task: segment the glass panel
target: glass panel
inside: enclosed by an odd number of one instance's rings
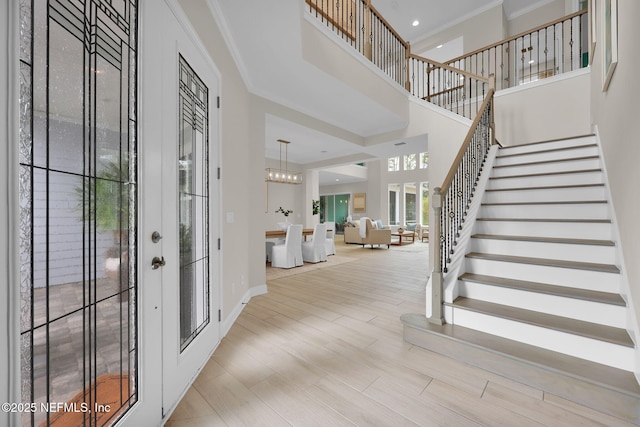
[[[415,154],[404,155],[404,170],[415,170],[417,167],[417,155]]]
[[[328,196],[327,213],[328,211],[327,221],[335,221],[335,196]]]
[[[398,157],[390,157],[392,158],[388,158],[388,171],[392,172],[393,171],[399,171],[400,162],[400,158]]]
[[[341,195],[335,195],[335,222],[339,224],[344,224],[349,213],[349,207],[350,195],[346,194]]]
[[[45,143],[48,148],[48,168],[80,174],[83,172],[84,161],[83,156],[84,150],[83,125],[83,78],[84,74],[83,63],[72,58],[82,58],[84,54],[84,44],[65,29],[51,20],[50,31],[51,52],[49,58],[49,93],[48,102],[49,106],[48,133],[42,135],[49,139]]]
[[[428,152],[424,152],[420,153],[420,166],[418,166],[422,169],[426,169],[428,166]]]
[[[416,214],[417,210],[417,198],[416,183],[405,183],[404,186],[404,192],[405,224],[415,224],[417,216]]]
[[[429,186],[428,182],[422,182],[421,185],[421,225],[429,225]]]
[[[209,322],[209,312],[208,243],[209,239],[208,226],[208,89],[183,58],[180,56],[180,74],[179,121],[180,125],[178,146],[179,158],[179,191],[180,269],[180,338],[181,350],[184,350],[195,337]]]
[[[32,2],[21,0],[20,136],[20,164],[21,349],[22,397],[25,402],[63,404],[91,403],[92,410],[70,421],[66,412],[40,410],[33,414],[23,414],[22,425],[29,426],[51,423],[57,425],[111,425],[137,399],[135,379],[136,355],[135,248],[136,186],[131,177],[135,177],[136,137],[135,111],[136,97],[135,25],[135,0],[120,0],[112,5],[96,0],[37,0]],[[93,410],[95,402],[109,402],[110,409],[103,413]]]
[[[389,225],[399,225],[399,202],[400,184],[389,184],[388,189],[389,196],[388,200],[389,210]]]

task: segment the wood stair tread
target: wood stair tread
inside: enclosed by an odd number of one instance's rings
[[[529,174],[511,175],[505,176],[489,177],[489,180],[509,179],[514,178],[520,178],[539,177],[557,175],[581,174],[588,173],[592,173],[596,172],[597,173],[602,172],[602,169],[590,169],[562,171],[555,172],[535,173]]]
[[[506,218],[485,217],[481,218],[477,218],[476,221],[502,221],[525,222],[547,222],[570,223],[593,223],[595,224],[600,223],[604,224],[611,223],[611,219],[581,219],[575,218],[571,219],[557,218]]]
[[[498,154],[495,158],[508,158],[518,156],[523,156],[534,155],[538,154],[572,150],[597,147],[597,144],[593,143],[578,145],[565,147],[561,147],[532,151],[520,153],[508,154]]]
[[[517,241],[539,242],[544,243],[576,244],[579,245],[610,246],[615,246],[614,242],[610,240],[582,239],[569,238],[551,237],[526,236],[510,235],[481,234],[473,234],[471,238]]]
[[[576,299],[618,306],[627,306],[624,300],[618,293],[610,293],[557,285],[553,285],[535,282],[517,280],[506,278],[469,273],[465,273],[458,278],[463,281],[478,283],[507,288],[556,296]]]
[[[596,160],[600,157],[596,155],[594,156],[586,156],[570,158],[539,161],[522,163],[513,164],[505,165],[494,165],[493,167],[494,169],[498,168],[513,167],[525,166],[545,164],[567,162],[585,160]]]
[[[579,200],[575,201],[547,201],[507,202],[498,202],[482,203],[481,206],[507,206],[514,205],[518,206],[525,205],[564,205],[587,204],[607,204],[607,200]]]
[[[548,186],[522,187],[514,187],[495,189],[487,189],[484,191],[489,192],[513,191],[542,190],[568,189],[584,188],[595,187],[600,187],[604,188],[604,183],[598,183],[596,184],[578,184],[570,185]]]
[[[640,399],[640,386],[633,373],[527,344],[457,325],[449,324],[437,325],[429,323],[424,314],[415,314],[411,313],[402,315],[401,319],[405,327],[412,328],[420,333],[421,338],[430,336],[445,337],[449,342],[453,342],[453,347],[437,342],[431,347],[424,345],[428,340],[416,344],[459,360],[463,359],[472,364],[510,378],[524,375],[530,382],[544,379],[539,373],[551,373],[563,377],[568,377],[609,390],[618,392],[635,400]],[[563,381],[551,380],[539,385],[547,391],[558,392],[552,387],[566,387],[561,394],[572,399],[586,388],[579,385],[575,388],[566,386]],[[607,400],[595,397],[591,390],[585,397],[593,399],[593,404],[596,408]],[[523,373],[523,365],[532,368],[533,372]],[[483,350],[485,357],[480,357],[472,351]],[[640,412],[632,411],[636,419],[640,419]],[[622,407],[629,409],[628,404]],[[494,356],[500,358],[495,361]],[[637,407],[640,402],[636,402]]]
[[[483,259],[488,260],[507,262],[523,264],[564,268],[595,271],[618,274],[620,272],[617,266],[609,264],[592,263],[553,259],[501,255],[473,252],[465,254],[467,258]]]
[[[502,146],[500,150],[506,150],[518,148],[551,143],[570,140],[587,138],[591,138],[595,137],[595,134],[587,134],[570,137],[556,138],[545,140],[531,142],[522,144],[506,146]]]
[[[631,348],[635,346],[626,330],[622,329],[574,319],[528,310],[463,297],[459,297],[451,304],[446,304],[458,308],[469,310],[488,315],[567,333]]]

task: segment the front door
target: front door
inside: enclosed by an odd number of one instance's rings
[[[34,0],[20,2],[20,110],[19,166],[21,291],[20,309],[22,401],[31,405],[22,415],[22,425],[158,425],[172,409],[219,341],[219,266],[217,246],[218,230],[218,179],[213,179],[218,163],[217,75],[212,63],[178,22],[175,2],[165,1]]]
[[[172,10],[173,2],[156,1],[144,3],[142,12],[141,77],[141,193],[141,246],[142,295],[148,295],[150,304],[145,307],[151,315],[142,322],[149,322],[147,331],[162,344],[159,350],[157,342],[150,342],[150,364],[155,365],[161,353],[162,383],[160,387],[163,417],[172,410],[219,341],[219,272],[217,239],[219,235],[217,166],[218,162],[218,111],[217,107],[218,79],[212,62],[176,18],[178,11]]]

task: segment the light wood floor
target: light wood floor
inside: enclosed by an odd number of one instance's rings
[[[166,426],[330,426],[355,425],[362,426],[449,425],[526,426],[627,425],[621,421],[550,394],[408,344],[403,341],[399,315],[410,312],[424,313],[424,290],[427,274],[427,243],[388,249],[371,249],[337,243],[338,253],[358,260],[268,281],[269,293],[252,299],[172,415]]]

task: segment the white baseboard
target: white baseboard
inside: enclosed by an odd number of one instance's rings
[[[222,324],[221,337],[225,336],[233,325],[241,313],[244,308],[246,304],[248,304],[251,298],[256,296],[261,295],[268,293],[267,284],[255,286],[247,290],[241,299],[231,312],[225,319]]]

